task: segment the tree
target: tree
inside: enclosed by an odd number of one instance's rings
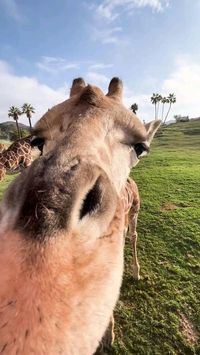
[[[156,119],[156,112],[157,98],[157,94],[153,93],[152,97],[151,98],[152,105],[153,103],[155,106],[155,121]]]
[[[11,106],[8,112],[8,116],[13,118],[15,121],[18,134],[18,137],[21,138],[21,134],[18,122],[19,118],[19,116],[23,113],[19,110],[20,109],[14,106]]]
[[[17,129],[13,127],[14,128],[10,131],[9,132],[9,140],[13,142],[17,140],[19,137]]]
[[[168,101],[167,102],[169,103],[169,107],[167,113],[163,122],[165,124],[166,121],[168,116],[171,109],[172,103],[173,105],[176,101],[176,97],[174,93],[173,94],[169,94],[169,96],[167,98]]]
[[[131,105],[130,110],[132,110],[132,111],[135,115],[137,110],[138,110],[138,106],[137,103],[135,103]]]
[[[162,100],[161,101],[163,105],[162,106],[162,117],[161,115],[163,121],[164,111],[164,105],[169,102],[167,97],[162,97]]]
[[[35,113],[35,111],[32,105],[28,104],[29,103],[24,103],[24,105],[22,107],[22,112],[24,115],[25,113],[29,121],[30,131],[32,130],[32,125],[31,121],[32,113]]]
[[[153,103],[155,106],[155,121],[158,117],[159,111],[159,106],[161,99],[162,101],[162,97],[161,95],[157,93],[156,95],[154,92],[151,98],[152,105]]]
[[[157,105],[158,103],[157,108],[157,113],[156,118],[158,118],[159,114],[159,107],[160,103],[162,100],[162,95],[158,94],[157,95]]]

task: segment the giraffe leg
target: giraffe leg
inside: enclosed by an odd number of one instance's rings
[[[138,213],[131,214],[131,210],[130,212],[129,219],[129,235],[131,242],[132,246],[133,258],[133,277],[134,279],[139,280],[140,278],[140,267],[137,256],[137,239],[138,237],[136,229],[137,227],[137,221]]]
[[[125,221],[123,234],[124,236],[124,242],[125,244],[125,239],[128,233],[129,229],[129,217],[128,213],[125,213]]]
[[[1,167],[0,170],[0,180],[1,182],[4,178],[6,174],[6,169],[3,167]]]
[[[109,325],[108,326],[100,343],[99,346],[96,351],[94,355],[105,355],[109,354],[112,349],[112,344],[113,346],[115,336],[114,331],[114,316],[112,315],[110,319]]]

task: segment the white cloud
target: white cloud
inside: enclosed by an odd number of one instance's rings
[[[92,64],[89,68],[89,70],[98,70],[105,69],[113,67],[113,64],[95,63],[97,64]]]
[[[68,96],[68,88],[55,90],[46,85],[39,83],[37,79],[25,76],[21,77],[16,75],[12,72],[12,68],[8,66],[6,62],[0,61],[0,90],[1,94],[0,117],[0,121],[4,121],[8,120],[8,108],[13,105],[21,107],[24,102],[29,102],[35,107],[36,113],[34,116],[34,123],[38,119],[51,107],[56,104],[65,100]],[[172,93],[176,94],[177,102],[173,105],[168,120],[172,119],[174,114],[188,115],[191,117],[200,117],[200,64],[192,62],[188,57],[182,57],[176,61],[175,67],[169,76],[159,86],[161,87],[160,94],[165,95]],[[153,84],[152,87],[152,92],[147,92],[140,95],[134,95],[132,91],[125,87],[124,93],[125,97],[124,102],[128,108],[135,102],[139,105],[138,116],[147,122],[154,119],[154,106],[150,103],[150,98],[153,92],[158,92]],[[99,86],[106,91],[110,80],[107,76],[101,73],[92,70],[86,73],[85,78],[90,83]],[[21,122],[27,123],[26,118],[20,117]]]
[[[109,26],[118,18],[123,17],[132,15],[135,9],[149,8],[153,11],[157,13],[162,12],[168,7],[171,0],[101,0],[99,5],[92,3],[87,4],[88,10],[92,12],[94,22],[92,30],[90,28],[90,34],[91,38],[95,41],[99,41],[104,44],[129,44],[129,40],[124,35],[122,39],[123,27],[117,27]],[[104,20],[104,25],[102,30],[102,20]],[[107,27],[104,26],[107,24]]]
[[[187,57],[179,57],[176,63],[176,67],[169,76],[162,84],[160,93],[164,96],[168,96],[169,93],[174,93],[176,97],[176,103],[172,107],[168,120],[171,120],[175,114],[185,115],[189,115],[189,118],[200,117],[200,64],[194,63],[189,61]],[[154,119],[154,106],[151,104],[150,99],[153,91],[157,92],[155,87],[152,92],[141,95],[131,95],[130,89],[127,95],[125,90],[125,94],[126,96],[124,101],[126,106],[129,107],[135,102],[139,105],[138,115],[141,119],[147,122]],[[160,118],[161,116],[161,109],[160,111]]]
[[[174,110],[175,114],[188,115],[191,117],[195,117],[200,116],[200,64],[198,64],[184,59],[177,62],[179,63],[168,79],[165,80],[163,84],[163,91],[166,92],[175,93],[178,102],[174,105]]]
[[[16,1],[14,0],[1,0],[0,3],[1,6],[6,13],[12,18],[17,21],[21,21],[23,18],[22,14],[20,13],[19,8]]]
[[[169,0],[105,0],[101,2],[102,3],[95,8],[96,14],[99,18],[103,18],[109,21],[113,21],[118,17],[119,17],[122,12],[131,12],[129,11],[135,8],[140,8],[149,7],[153,10],[157,12],[160,12],[164,10],[169,4]]]
[[[115,7],[116,9],[116,5],[114,5],[112,1],[104,1],[103,3],[99,5],[96,9],[96,14],[101,18],[108,19],[106,20],[112,21],[116,19],[119,15],[118,13],[114,12]]]
[[[11,68],[6,62],[0,61],[0,90],[1,94],[0,117],[0,122],[9,120],[8,117],[8,111],[9,107],[13,105],[18,107],[22,106],[25,101],[32,104],[35,109],[36,113],[33,117],[33,122],[36,122],[47,110],[49,108],[56,104],[65,100],[67,96],[67,89],[62,88],[58,90],[54,90],[46,85],[39,83],[37,79],[25,76],[18,76],[13,73]],[[21,116],[20,121],[27,124],[27,121],[25,117]]]
[[[152,106],[150,102],[150,94],[146,94],[142,95],[130,95],[125,97],[124,102],[125,106],[129,108],[132,104],[137,103],[139,108],[138,112],[137,113],[138,117],[143,121],[147,122],[153,120],[154,118],[154,112]]]
[[[36,66],[41,69],[53,74],[62,71],[74,69],[78,69],[80,65],[80,63],[74,62],[68,62],[66,59],[58,57],[53,57],[43,56],[41,61],[36,63]]]
[[[107,85],[109,81],[109,80],[105,75],[97,73],[98,72],[91,72],[93,71],[86,73],[86,77],[87,81],[91,84],[95,84],[94,85],[98,86],[102,87],[101,86],[106,84]]]
[[[104,44],[117,43],[119,43],[119,39],[117,35],[118,33],[122,31],[122,28],[120,27],[116,27],[112,28],[108,28],[103,30],[93,29],[91,36],[94,41],[100,41]]]

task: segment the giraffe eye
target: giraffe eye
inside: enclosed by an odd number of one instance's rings
[[[45,139],[40,137],[33,137],[31,141],[31,146],[34,147],[38,147],[38,148],[41,152],[41,156],[43,152],[43,148],[45,141]]]
[[[135,151],[138,158],[139,159],[144,156],[147,155],[148,151],[149,153],[149,147],[144,143],[138,143],[133,146],[133,147]]]

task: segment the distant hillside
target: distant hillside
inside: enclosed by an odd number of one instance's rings
[[[6,127],[13,129],[11,128],[16,128],[16,125],[14,121],[8,121],[0,123],[0,127],[1,129],[5,127],[8,128]],[[29,126],[28,126],[24,124],[19,122],[19,126],[22,130],[23,129],[29,130]]]
[[[194,121],[200,121],[200,117],[196,117],[198,118],[192,118],[189,120]]]
[[[194,119],[187,121],[189,122],[184,122],[174,123],[167,126],[161,126],[156,135],[156,139],[152,142],[154,146],[158,146],[163,148],[165,147],[178,150],[178,149],[182,149],[187,147],[191,150],[192,149],[196,150],[196,149],[200,150],[200,119],[196,118],[198,119]]]
[[[13,121],[8,121],[0,123],[0,139],[2,139],[12,141],[16,140],[18,137],[18,135],[15,122]],[[26,125],[22,123],[19,123],[19,129],[20,127],[22,137],[23,137],[27,136],[30,132],[29,130],[29,126]]]

